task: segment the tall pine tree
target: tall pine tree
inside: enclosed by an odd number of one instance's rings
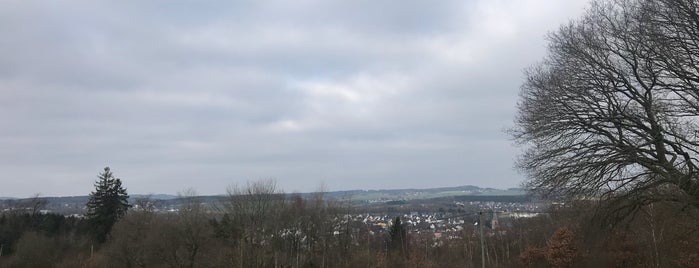
[[[407,247],[408,243],[407,236],[407,231],[399,216],[393,220],[390,230],[389,228],[389,239],[390,239],[389,243],[391,249],[399,252],[404,256],[407,252]]]
[[[128,202],[129,197],[119,178],[114,177],[109,167],[105,167],[103,172],[99,174],[98,179],[95,183],[95,191],[90,194],[90,198],[87,204],[87,211],[86,218],[96,240],[101,243],[105,241],[112,227],[121,217],[125,215],[130,206]]]

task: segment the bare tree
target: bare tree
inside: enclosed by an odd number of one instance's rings
[[[207,220],[207,208],[202,204],[202,200],[198,196],[197,192],[193,189],[188,189],[183,192],[178,194],[183,203],[179,210],[177,217],[178,221],[176,230],[180,240],[180,249],[178,251],[183,255],[180,267],[191,267],[202,266],[202,252],[209,243],[212,235]]]
[[[23,205],[24,209],[32,215],[36,215],[40,213],[41,213],[41,211],[45,209],[48,204],[48,202],[45,198],[41,198],[39,193],[36,193],[30,198],[26,200],[25,201]]]
[[[527,148],[517,164],[528,176],[527,188],[550,197],[599,198],[610,201],[610,215],[625,216],[648,204],[659,202],[673,202],[699,209],[699,175],[697,167],[699,144],[697,121],[699,117],[699,20],[697,0],[615,0],[593,3],[583,18],[562,27],[550,36],[549,53],[544,61],[528,70],[522,87],[516,126],[512,132],[515,139]]]
[[[247,183],[245,187],[233,186],[228,189],[228,197],[223,206],[224,217],[219,225],[219,231],[225,232],[230,244],[234,245],[237,252],[231,252],[229,266],[250,267],[260,267],[268,265],[271,261],[263,256],[271,250],[269,246],[272,238],[279,234],[279,216],[284,204],[284,195],[277,189],[275,180],[267,179]]]
[[[111,232],[112,239],[108,243],[104,252],[112,264],[111,265],[117,267],[148,267],[152,262],[152,251],[153,245],[160,241],[152,234],[154,229],[160,229],[156,226],[157,222],[157,216],[152,208],[152,201],[148,198],[141,198],[136,201],[136,209],[130,210],[127,215],[117,222]]]

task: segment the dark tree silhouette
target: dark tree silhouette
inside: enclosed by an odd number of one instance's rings
[[[517,165],[528,175],[527,187],[531,190],[553,197],[598,198],[608,201],[604,216],[623,217],[648,204],[660,202],[671,202],[690,207],[699,208],[699,106],[699,17],[699,2],[691,0],[620,0],[594,3],[583,18],[562,27],[550,36],[549,54],[544,61],[528,71],[522,89],[514,137],[527,148]]]
[[[389,230],[390,241],[389,242],[392,250],[396,250],[402,253],[406,253],[407,249],[407,231],[404,225],[401,221],[400,217],[396,217],[393,221],[390,229]]]
[[[122,181],[118,178],[114,177],[109,167],[105,167],[103,172],[99,174],[98,179],[95,183],[95,190],[90,194],[90,198],[87,204],[87,209],[86,218],[96,240],[101,243],[106,241],[108,235],[112,227],[119,219],[125,215],[130,206],[128,202],[129,197],[125,188],[122,187]]]

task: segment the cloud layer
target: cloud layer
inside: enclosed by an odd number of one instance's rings
[[[0,4],[0,146],[0,196],[57,195],[82,195],[90,192],[96,175],[105,166],[110,166],[132,193],[172,193],[191,187],[204,194],[223,193],[228,185],[261,178],[275,178],[285,191],[312,191],[323,182],[330,190],[446,186],[469,184],[496,187],[517,187],[521,179],[511,165],[517,151],[502,130],[511,125],[523,69],[545,56],[545,34],[582,13],[586,1],[529,0],[418,1],[305,1],[136,1],[118,2],[86,1],[56,2],[6,1]]]

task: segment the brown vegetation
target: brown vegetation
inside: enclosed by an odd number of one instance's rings
[[[366,224],[350,216],[356,213],[345,204],[328,202],[322,195],[304,199],[297,195],[285,195],[278,191],[270,181],[263,181],[232,191],[227,201],[219,205],[201,204],[191,192],[182,196],[180,209],[176,212],[154,212],[148,200],[142,200],[114,225],[107,241],[103,245],[91,240],[89,229],[82,220],[49,214],[30,214],[21,210],[0,215],[0,240],[5,245],[4,254],[0,259],[0,267],[481,267],[481,249],[478,229],[467,223],[462,231],[445,233],[437,239],[433,232],[414,232],[409,226],[380,228]],[[656,204],[622,225],[610,226],[596,220],[593,201],[585,201],[555,208],[537,217],[511,220],[497,229],[485,229],[485,267],[694,267],[699,250],[699,236],[694,215],[674,204]],[[10,233],[18,239],[9,242]]]

